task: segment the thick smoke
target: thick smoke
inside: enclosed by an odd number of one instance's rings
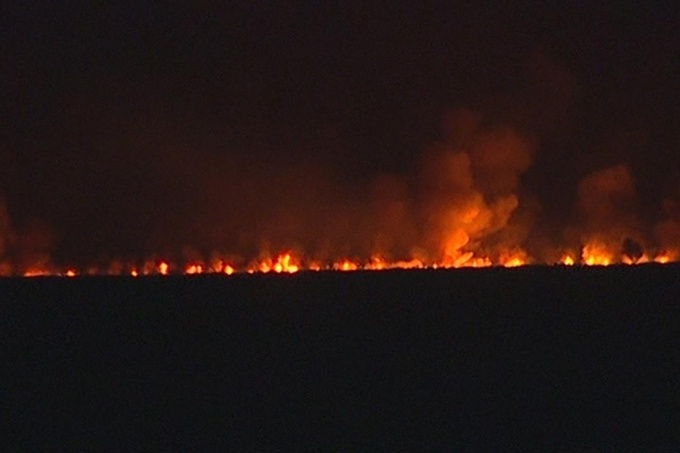
[[[610,8],[539,8],[529,14],[512,6],[492,8],[474,3],[446,8],[337,8],[322,1],[263,8],[159,8],[141,1],[135,8],[104,7],[98,15],[74,14],[69,8],[45,9],[30,2],[15,2],[0,30],[10,52],[0,77],[0,192],[8,202],[0,205],[0,263],[10,263],[16,274],[52,259],[59,268],[164,260],[175,264],[223,257],[240,264],[286,252],[312,260],[384,259],[473,264],[480,259],[500,264],[513,257],[545,264],[558,261],[568,252],[576,263],[600,254],[612,262],[680,249],[680,168],[680,124],[675,29],[663,9],[620,14]]]
[[[582,179],[578,186],[578,200],[580,240],[584,246],[583,259],[588,260],[588,254],[597,254],[613,261],[623,254],[634,260],[640,259],[642,247],[646,245],[642,226],[638,218],[639,206],[633,177],[629,167],[625,164],[621,164],[594,172]]]
[[[470,109],[459,109],[446,116],[441,138],[417,160],[418,171],[388,172],[358,179],[328,154],[296,155],[294,151],[276,143],[249,154],[229,143],[205,148],[177,143],[176,136],[164,137],[167,127],[144,131],[150,146],[142,153],[118,143],[120,152],[104,161],[95,158],[76,167],[64,166],[59,180],[88,175],[72,196],[55,205],[55,218],[76,214],[68,220],[80,230],[57,229],[41,219],[22,219],[18,227],[10,222],[6,203],[0,203],[0,260],[4,273],[49,268],[49,253],[56,243],[61,251],[59,264],[99,265],[119,260],[162,258],[174,264],[228,257],[230,262],[241,265],[288,251],[303,259],[327,262],[347,258],[365,261],[376,256],[393,261],[417,260],[451,265],[500,263],[517,256],[521,261],[556,262],[560,254],[545,249],[562,250],[566,247],[587,262],[591,254],[616,262],[626,256],[635,262],[647,251],[676,251],[680,242],[680,204],[671,196],[664,203],[659,222],[643,221],[632,167],[621,164],[591,173],[572,185],[574,205],[563,210],[574,213],[568,224],[558,226],[567,240],[547,247],[531,242],[538,235],[535,224],[543,194],[533,194],[523,182],[538,152],[538,140],[513,124]],[[72,245],[81,244],[79,262],[67,253]],[[76,225],[88,213],[92,214],[93,224]],[[119,249],[121,243],[134,246]],[[129,129],[123,135],[135,135]]]
[[[487,245],[484,240],[505,228],[519,205],[518,189],[521,175],[529,168],[536,145],[534,141],[521,136],[516,131],[505,125],[495,126],[484,126],[482,116],[468,110],[457,110],[448,119],[445,140],[425,157],[421,178],[427,231],[427,243],[434,247],[439,257],[457,263],[470,258],[470,253],[482,250]],[[505,248],[519,246],[519,244],[506,244]]]

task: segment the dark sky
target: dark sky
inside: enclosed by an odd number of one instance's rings
[[[464,109],[481,117],[481,137],[505,127],[531,142],[531,161],[512,190],[535,230],[554,243],[565,237],[564,227],[579,211],[579,181],[598,171],[626,164],[634,185],[634,199],[645,229],[662,220],[669,200],[680,202],[680,21],[674,2],[633,2],[629,4],[586,6],[581,1],[529,7],[518,2],[444,2],[440,3],[390,2],[372,6],[365,2],[176,2],[170,6],[147,2],[41,2],[28,0],[4,5],[0,14],[0,193],[6,201],[13,249],[46,247],[58,260],[95,259],[193,247],[203,251],[214,247],[252,254],[265,243],[291,243],[317,250],[336,247],[344,253],[373,247],[367,243],[384,234],[373,215],[394,197],[409,209],[431,200],[423,183],[423,157],[436,146],[463,147],[452,116]],[[419,237],[419,231],[395,235],[388,224],[393,245]],[[367,231],[370,239],[347,233],[348,229]],[[474,183],[490,198],[487,181]]]

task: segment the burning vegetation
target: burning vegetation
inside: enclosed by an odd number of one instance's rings
[[[530,169],[539,146],[538,139],[503,123],[490,123],[480,114],[461,108],[447,117],[443,137],[420,157],[415,175],[380,174],[359,190],[351,191],[327,165],[311,162],[280,163],[274,172],[271,167],[250,169],[247,162],[215,158],[191,163],[176,153],[159,164],[165,174],[187,183],[164,186],[173,199],[189,199],[175,214],[181,221],[173,219],[156,205],[160,219],[167,219],[167,227],[153,226],[146,252],[117,254],[115,250],[91,259],[100,250],[88,250],[87,256],[74,259],[65,253],[49,256],[60,236],[38,221],[16,228],[10,220],[10,210],[5,202],[0,203],[0,276],[152,275],[195,274],[276,273],[329,270],[341,271],[425,268],[512,267],[534,264],[559,265],[595,265],[665,263],[680,260],[680,211],[677,200],[667,199],[662,206],[660,222],[652,223],[642,221],[633,168],[621,163],[586,174],[574,189],[576,202],[568,222],[546,236],[538,198],[522,186],[523,175]],[[133,198],[128,202],[135,207],[139,201]],[[110,228],[105,235],[116,234]],[[122,231],[128,226],[119,222]]]

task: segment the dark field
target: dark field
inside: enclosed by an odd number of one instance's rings
[[[526,450],[592,451],[629,449],[676,450],[680,445],[680,265],[589,268],[543,267],[442,271],[333,272],[221,277],[0,279],[0,345],[2,352],[0,391],[6,441],[17,450],[55,449],[120,450],[271,450],[356,451],[399,450],[432,451]]]

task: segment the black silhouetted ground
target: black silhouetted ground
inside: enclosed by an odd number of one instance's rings
[[[410,450],[415,451],[574,451],[674,449],[680,445],[680,265],[599,268],[533,267],[514,269],[367,272],[149,278],[0,279],[0,345],[2,352],[0,399],[6,428],[4,438],[16,450],[103,450],[344,451]]]

